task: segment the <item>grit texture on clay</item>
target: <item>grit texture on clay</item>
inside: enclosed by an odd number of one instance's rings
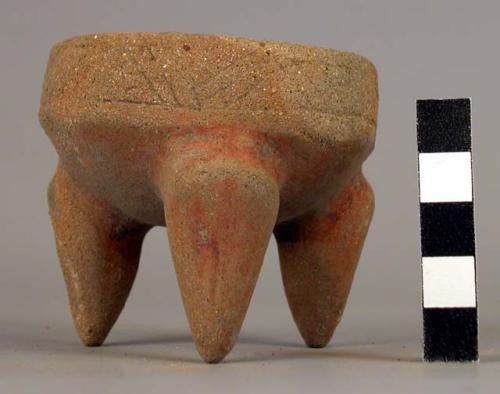
[[[354,54],[316,47],[213,36],[164,33],[117,33],[77,37],[58,44],[52,49],[45,77],[39,119],[61,158],[49,189],[50,212],[75,324],[82,341],[91,347],[102,344],[127,299],[137,270],[142,241],[149,228],[157,225],[166,226],[179,285],[196,346],[204,361],[219,362],[232,348],[244,319],[270,237],[274,231],[278,244],[284,285],[293,316],[307,345],[320,348],[328,343],[341,316],[373,211],[373,194],[360,169],[374,145],[377,110],[377,76],[372,63]]]

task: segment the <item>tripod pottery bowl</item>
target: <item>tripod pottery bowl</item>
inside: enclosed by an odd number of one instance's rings
[[[39,117],[59,156],[59,163],[49,189],[50,213],[75,325],[83,344],[93,347],[102,344],[125,304],[137,270],[142,242],[151,226],[166,226],[170,247],[181,294],[197,349],[205,362],[219,362],[231,350],[242,325],[272,233],[277,239],[284,286],[293,317],[305,342],[312,347],[323,347],[329,342],[342,314],[373,210],[373,194],[360,169],[374,145],[377,111],[377,78],[375,68],[364,58],[351,53],[303,45],[215,36],[166,33],[109,33],[72,38],[53,46],[46,71]]]

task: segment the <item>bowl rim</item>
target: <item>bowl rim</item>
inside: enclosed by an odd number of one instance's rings
[[[147,31],[143,32],[137,31],[121,31],[117,32],[104,32],[90,33],[72,36],[55,43],[52,49],[92,42],[98,39],[101,44],[104,42],[113,44],[115,40],[125,42],[127,45],[142,44],[135,41],[142,40],[148,40],[165,38],[168,39],[184,39],[187,41],[199,39],[211,39],[223,41],[234,44],[239,44],[245,47],[256,48],[261,48],[280,49],[293,52],[314,52],[314,54],[326,57],[338,56],[342,56],[366,65],[373,68],[376,73],[376,68],[372,61],[366,57],[355,52],[302,43],[294,43],[282,40],[275,40],[251,38],[227,35],[177,32],[157,32]]]

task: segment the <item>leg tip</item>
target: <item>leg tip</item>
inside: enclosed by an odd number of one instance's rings
[[[221,362],[231,350],[234,344],[228,344],[226,345],[197,345],[198,352],[204,361],[209,364],[216,364]]]
[[[78,333],[82,344],[87,347],[97,347],[101,346],[104,342],[108,334],[109,330],[104,331],[91,328],[87,328],[81,329],[82,328],[77,328]]]
[[[306,345],[310,348],[323,348],[327,346],[330,342],[333,336],[334,331],[336,327],[323,327],[322,329],[318,329],[319,323],[310,329],[305,330],[304,327],[299,327],[299,330],[304,341]]]
[[[239,330],[235,330],[231,332],[218,327],[206,327],[202,332],[193,332],[193,337],[196,348],[203,361],[210,364],[215,364],[221,362],[233,348],[237,338]]]
[[[305,340],[306,345],[310,348],[317,349],[323,348],[327,346],[329,342],[329,340],[327,341],[321,341],[309,340]]]
[[[225,358],[226,354],[227,353],[221,354],[204,354],[200,353],[201,357],[202,357],[203,361],[209,364],[217,364],[219,363]]]
[[[99,347],[103,344],[104,340],[82,340],[83,345],[86,347],[92,348],[95,347]]]

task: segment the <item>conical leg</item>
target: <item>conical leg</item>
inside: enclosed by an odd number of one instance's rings
[[[236,158],[226,158],[220,153],[214,158],[196,162],[188,157],[185,161],[164,169],[162,181],[167,229],[176,272],[185,308],[197,349],[206,362],[219,362],[232,348],[239,332],[249,304],[276,219],[279,203],[278,184],[263,170]]]
[[[49,189],[49,199],[50,213],[57,243],[57,249],[66,284],[75,325],[82,342],[88,346],[97,346],[101,345],[118,317],[127,298],[136,274],[143,238],[149,228],[113,211],[105,204],[81,191],[72,181],[62,168],[58,167]]]
[[[328,344],[341,317],[350,290],[353,277],[372,215],[374,203],[372,189],[360,173],[355,177],[350,185],[340,195],[321,210],[291,222],[280,224],[275,230],[279,251],[282,275],[289,305],[298,328],[307,345],[311,347],[323,347]]]

